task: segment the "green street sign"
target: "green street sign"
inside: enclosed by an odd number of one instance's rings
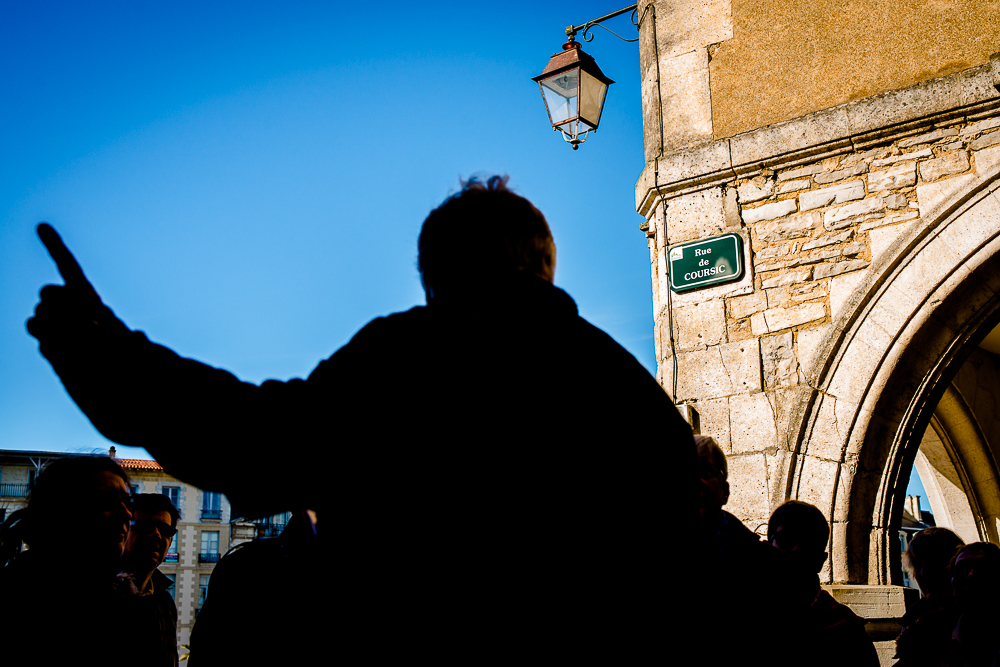
[[[738,280],[743,276],[743,256],[742,239],[736,232],[689,243],[673,245],[669,250],[669,271],[671,288],[676,292],[680,292]]]

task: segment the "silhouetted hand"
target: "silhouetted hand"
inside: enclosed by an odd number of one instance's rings
[[[65,285],[45,285],[40,292],[40,301],[35,310],[35,315],[27,321],[27,331],[41,343],[43,354],[47,355],[45,344],[65,342],[111,331],[122,332],[128,330],[103,303],[76,260],[55,230],[46,223],[39,223],[37,233],[54,261]]]

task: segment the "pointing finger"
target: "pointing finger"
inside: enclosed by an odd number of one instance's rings
[[[60,274],[68,287],[81,290],[96,296],[96,292],[85,276],[78,262],[66,246],[56,231],[49,224],[42,222],[37,227],[37,233],[55,263]]]

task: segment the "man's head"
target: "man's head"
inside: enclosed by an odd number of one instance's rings
[[[813,505],[795,500],[789,500],[776,509],[769,520],[767,537],[770,544],[780,551],[787,553],[804,567],[811,571],[819,572],[827,557],[826,549],[829,537],[829,526],[826,519],[820,510]]]
[[[982,608],[994,604],[1000,592],[1000,547],[991,543],[977,542],[962,547],[955,556],[949,568],[954,598],[963,611],[976,607]]]
[[[917,532],[910,540],[902,557],[903,565],[911,574],[925,597],[936,599],[945,599],[951,595],[948,572],[949,564],[960,547],[964,546],[963,542],[953,531],[940,527],[932,527]]]
[[[726,456],[712,436],[695,435],[694,439],[698,458],[698,465],[700,482],[699,487],[699,515],[708,522],[715,522],[719,517],[722,508],[728,501],[730,490],[728,480],[728,468]]]
[[[493,176],[484,183],[475,179],[463,183],[461,191],[447,199],[427,217],[423,224],[418,243],[418,264],[428,303],[443,293],[460,293],[484,282],[495,282],[520,272],[534,274],[551,283],[554,279],[555,263],[555,245],[545,218],[530,202],[507,189],[507,177]]]
[[[130,521],[128,476],[114,460],[101,456],[78,456],[58,459],[50,463],[39,475],[30,493],[23,530],[23,540],[31,549],[57,557],[61,555],[67,558],[83,558],[102,566],[112,564],[121,556]]]
[[[151,571],[160,565],[166,556],[167,550],[176,531],[179,514],[167,496],[160,494],[139,494],[133,497],[132,506],[133,521],[125,545],[125,554],[134,568]]]

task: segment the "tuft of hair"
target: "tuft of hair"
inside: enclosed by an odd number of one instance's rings
[[[697,455],[700,459],[706,459],[712,462],[715,468],[721,472],[724,480],[728,480],[728,468],[727,459],[725,454],[714,438],[704,435],[694,434],[694,442],[696,447]]]
[[[508,176],[493,175],[484,182],[474,177],[461,183],[461,190],[448,198],[428,215],[423,224],[418,241],[418,266],[428,302],[443,292],[462,292],[484,282],[494,282],[522,271],[537,275],[550,282],[554,279],[555,261],[555,247],[549,227],[542,213],[527,200],[511,191],[507,186]]]
[[[132,496],[131,505],[131,510],[151,514],[155,514],[161,512],[168,512],[171,517],[171,527],[176,528],[179,522],[180,514],[168,497],[162,494],[137,494]]]
[[[825,551],[829,538],[829,525],[823,513],[816,506],[797,500],[788,500],[776,509],[772,514],[768,523],[767,538],[770,543],[780,525],[784,531],[791,531],[800,544],[811,550],[820,551]]]
[[[921,565],[929,565],[932,569],[939,570],[946,569],[960,548],[964,546],[962,539],[951,530],[941,527],[932,527],[917,532],[910,540],[902,557],[904,568],[911,573]]]

